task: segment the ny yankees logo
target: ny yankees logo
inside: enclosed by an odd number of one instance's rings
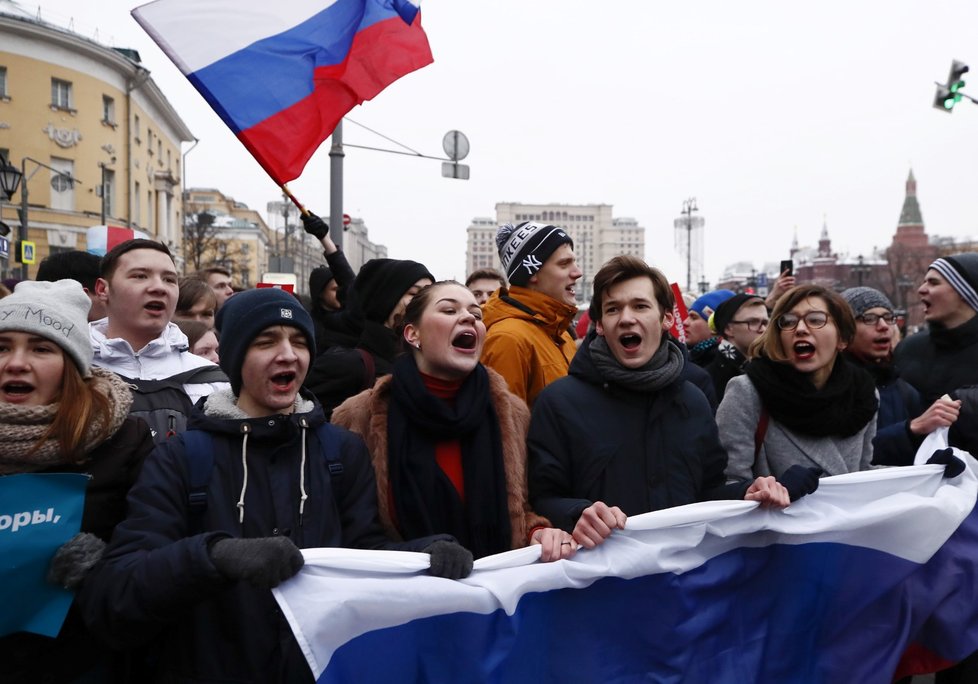
[[[532,275],[542,266],[542,262],[541,262],[532,254],[523,259],[522,266],[527,267],[528,274]]]

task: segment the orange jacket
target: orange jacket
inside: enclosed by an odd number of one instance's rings
[[[576,346],[568,330],[577,311],[574,307],[534,290],[513,285],[508,291],[502,287],[494,293],[483,307],[485,324],[488,330],[481,359],[483,364],[495,370],[505,378],[511,391],[525,401],[531,408],[536,397],[546,385],[566,375],[571,361],[576,351]],[[517,306],[506,299],[517,301]]]

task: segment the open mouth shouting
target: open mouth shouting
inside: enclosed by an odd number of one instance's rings
[[[474,331],[470,330],[466,330],[459,333],[453,338],[451,343],[453,348],[468,352],[475,351],[478,341],[477,337]]]
[[[277,373],[270,378],[273,386],[277,391],[284,392],[290,391],[293,387],[297,376],[295,372],[288,371]]]
[[[812,343],[805,341],[798,341],[793,344],[793,349],[796,358],[800,361],[808,360],[814,357],[816,351],[815,347]]]
[[[166,305],[164,301],[154,300],[147,303],[143,308],[155,315],[160,315],[166,313]]]
[[[35,386],[25,381],[9,381],[0,386],[0,391],[2,391],[3,400],[9,403],[22,403],[35,391]]]
[[[641,336],[635,333],[627,333],[619,337],[619,342],[624,351],[629,352],[634,352],[639,350],[642,340]]]

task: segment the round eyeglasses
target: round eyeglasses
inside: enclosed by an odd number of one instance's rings
[[[810,311],[802,316],[790,313],[782,314],[777,320],[777,325],[780,330],[794,330],[798,325],[800,321],[804,321],[805,325],[810,329],[819,329],[825,326],[829,320],[829,316],[826,312],[820,311]]]

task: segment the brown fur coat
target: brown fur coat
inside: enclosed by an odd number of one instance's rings
[[[526,465],[526,438],[530,415],[525,403],[508,390],[506,381],[496,372],[488,368],[492,403],[499,419],[512,534],[512,549],[527,546],[529,532],[536,527],[551,527],[549,521],[530,510],[528,500]],[[374,387],[346,400],[332,414],[331,422],[362,435],[371,456],[377,480],[379,513],[386,531],[395,539],[401,539],[392,522],[388,492],[389,485],[387,443],[387,424],[391,377],[387,376],[378,380]]]

